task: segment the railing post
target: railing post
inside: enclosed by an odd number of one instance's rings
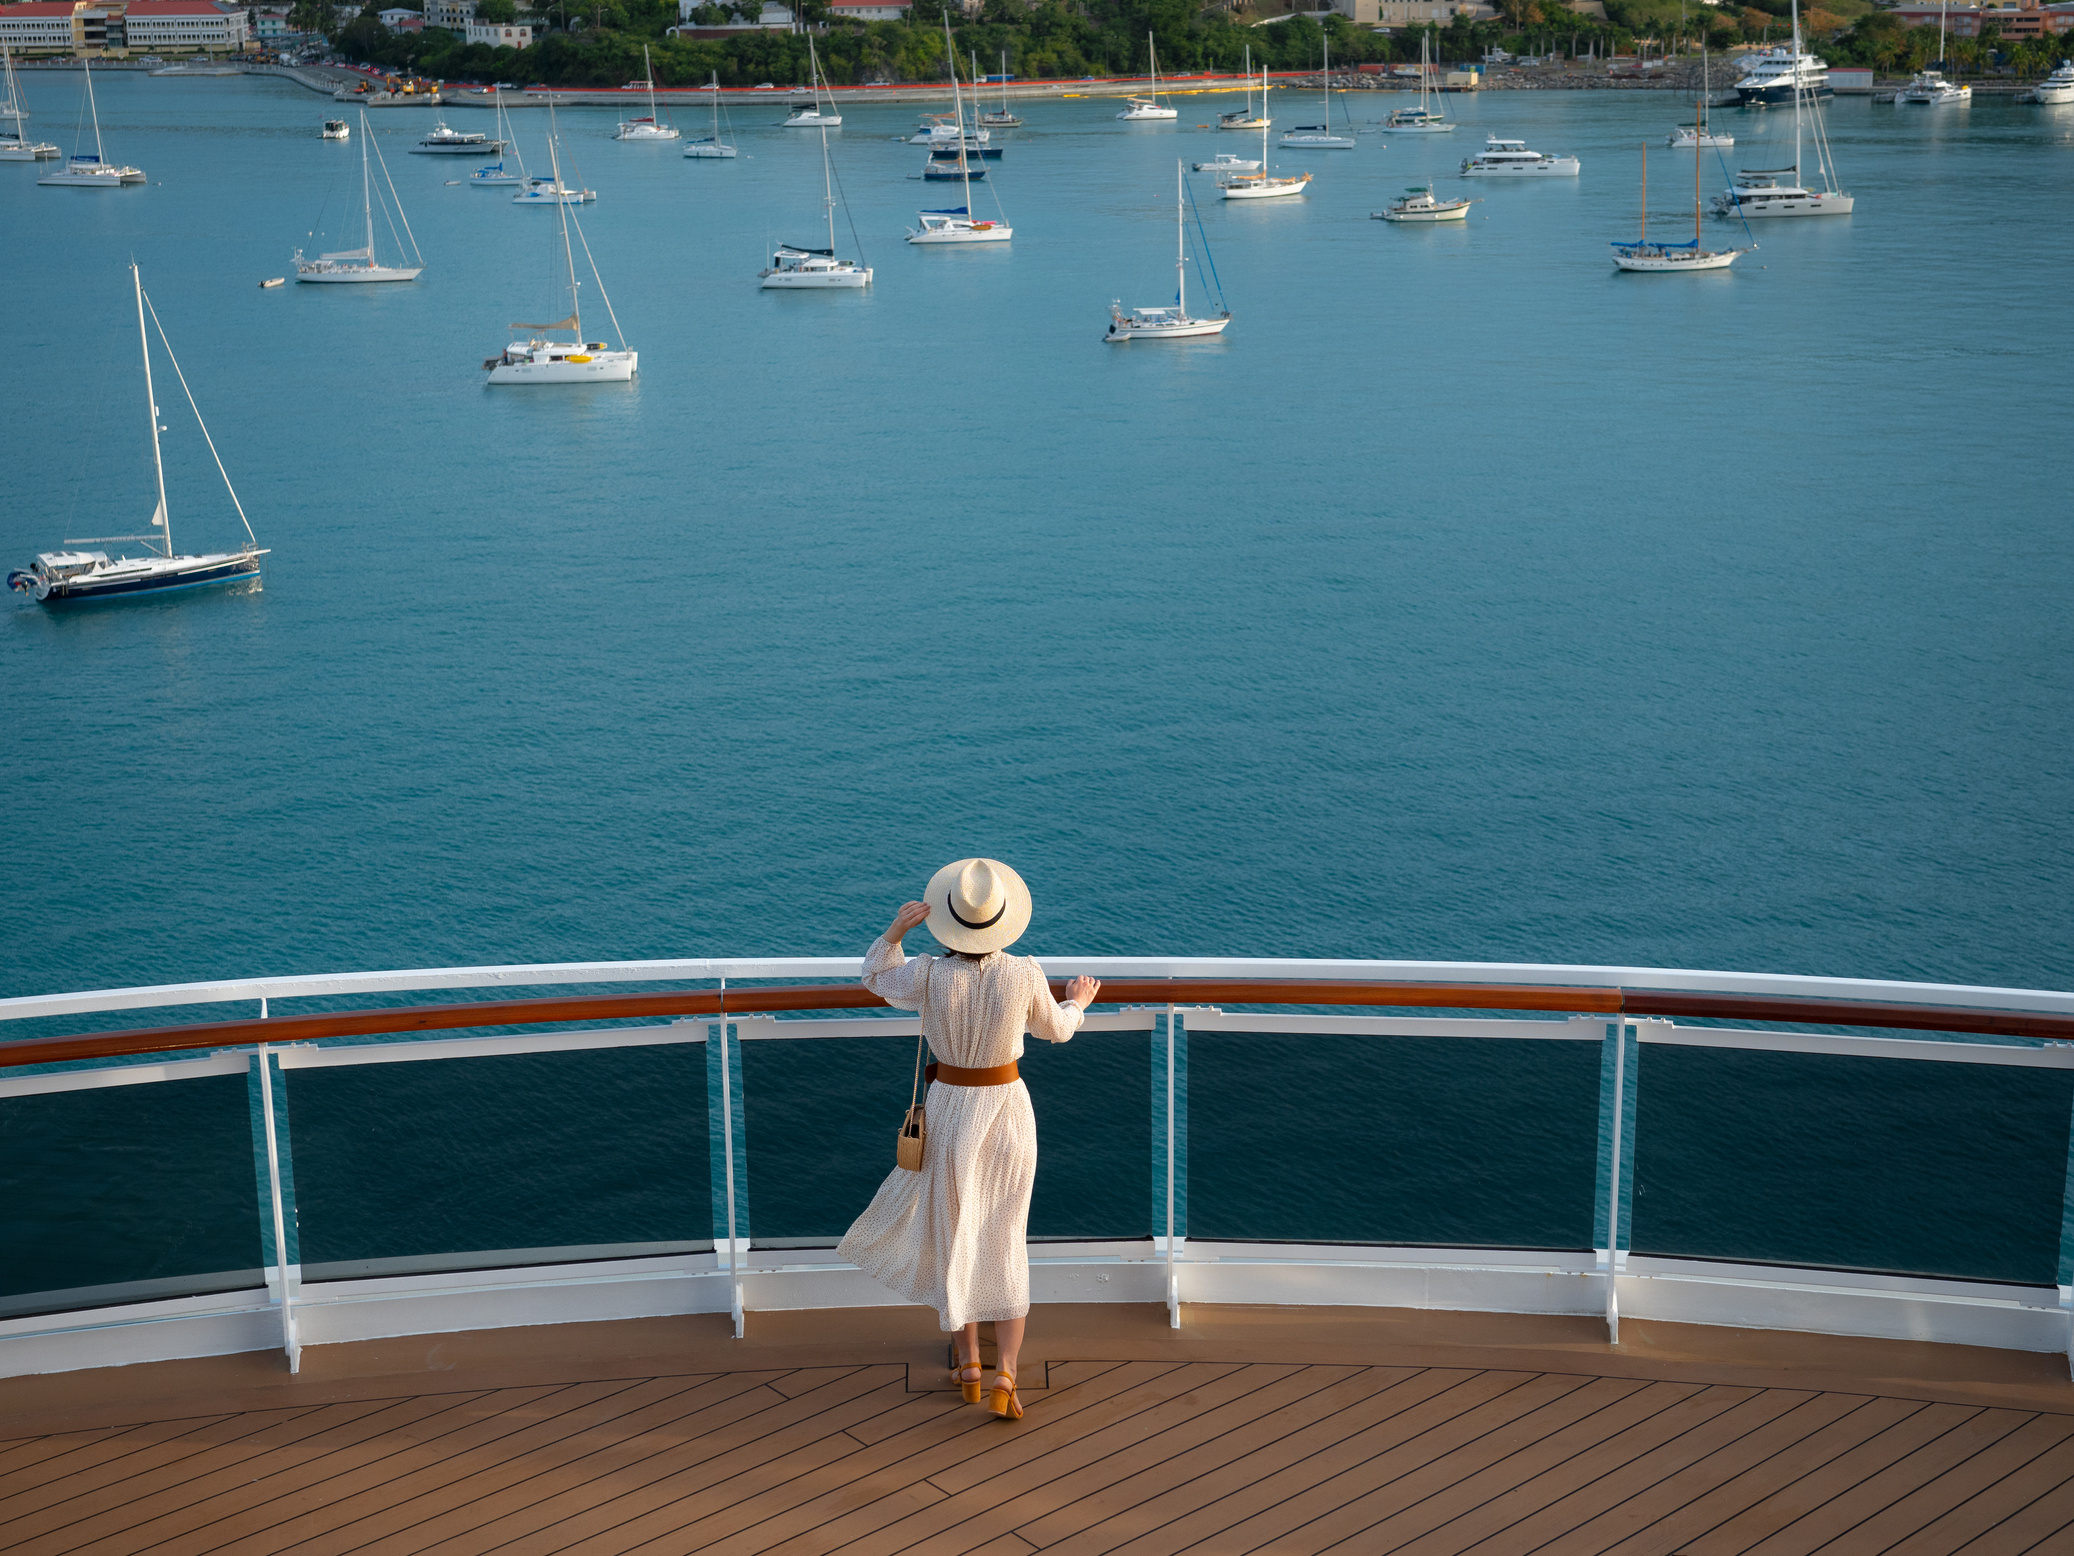
[[[1179,1329],[1178,1255],[1186,1240],[1187,1208],[1187,1052],[1185,1025],[1175,1006],[1165,1008],[1164,1034],[1156,1027],[1151,1036],[1152,1082],[1151,1090],[1153,1153],[1153,1217],[1156,1249],[1164,1252],[1166,1297],[1171,1327]]]
[[[710,1030],[714,1039],[708,1043],[709,1158],[714,1191],[714,1236],[717,1249],[723,1246],[735,1338],[743,1337],[745,1330],[743,1294],[739,1266],[742,1243],[747,1239],[749,1218],[743,1201],[746,1189],[746,1127],[742,1109],[738,1042],[730,1041],[730,1024],[724,1013]]]
[[[295,1310],[295,1294],[299,1279],[299,1250],[293,1211],[292,1155],[281,1147],[287,1133],[284,1077],[269,1045],[261,1044],[252,1054],[248,1077],[248,1099],[257,1104],[251,1108],[260,1173],[262,1253],[280,1309],[283,1345],[290,1373],[299,1372],[300,1346]],[[283,1091],[277,1111],[275,1092],[278,1085]]]
[[[1631,1236],[1634,1117],[1638,1051],[1633,1022],[1618,1016],[1606,1025],[1608,1034],[1602,1045],[1600,1101],[1598,1115],[1598,1161],[1594,1245],[1605,1282],[1605,1315],[1609,1344],[1619,1344],[1618,1280]]]

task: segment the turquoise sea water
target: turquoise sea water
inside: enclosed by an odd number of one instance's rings
[[[479,366],[520,318],[553,318],[551,212],[460,186],[468,160],[405,155],[433,112],[382,111],[374,122],[429,268],[412,287],[257,289],[297,248],[349,248],[360,150],[316,139],[328,102],[282,80],[96,78],[109,154],[149,171],[145,189],[38,189],[30,166],[0,167],[0,249],[17,370],[1,384],[0,556],[17,566],[65,536],[133,533],[151,509],[127,260],[151,292],[269,557],[264,589],[59,614],[11,601],[0,618],[1,737],[15,863],[0,888],[5,993],[310,970],[707,954],[856,953],[944,859],[979,852],[1015,862],[1039,900],[1027,950],[1597,961],[2065,987],[2074,802],[2065,731],[2071,688],[2062,290],[2074,190],[2074,115],[1985,99],[1935,116],[1840,100],[1829,121],[1854,217],[1770,226],[1732,274],[1674,279],[1613,274],[1606,244],[1634,232],[1640,144],[1650,142],[1652,232],[1689,221],[1690,165],[1661,143],[1687,108],[1661,93],[1497,93],[1450,101],[1462,129],[1274,160],[1318,174],[1305,199],[1226,207],[1191,176],[1234,325],[1215,343],[1104,346],[1105,307],[1171,295],[1174,162],[1242,148],[1187,99],[1180,126],[1121,125],[1101,100],[1032,105],[991,182],[1018,232],[1012,246],[946,253],[899,241],[916,208],[956,205],[955,186],[919,183],[914,108],[847,108],[835,166],[877,283],[867,295],[768,295],[754,281],[773,240],[819,243],[819,138],[735,116],[744,157],[719,164],[610,140],[607,110],[562,115],[577,175],[601,195],[580,217],[642,371],[632,387],[486,391]],[[230,543],[238,531],[174,388],[163,383],[175,534],[184,550]],[[2033,1221],[2058,1194],[2067,1112],[2057,1093],[2012,1137],[1986,1136],[1984,1170],[2022,1169]],[[1490,130],[1584,159],[1579,180],[1463,183],[1447,176]],[[1430,176],[1481,199],[1459,230],[1395,228],[1368,214]],[[1782,166],[1790,116],[1731,112],[1729,165]],[[35,132],[70,148],[77,76],[25,72]],[[543,116],[517,121],[528,163],[545,164]],[[1316,103],[1275,94],[1279,122],[1314,121]],[[1349,97],[1357,123],[1400,102]]]

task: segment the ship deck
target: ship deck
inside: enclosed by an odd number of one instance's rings
[[[14,1556],[291,1552],[892,1553],[1379,1551],[1710,1556],[1820,1552],[1937,1556],[2074,1550],[2074,1391],[2060,1355],[1628,1321],[1617,1349],[1591,1319],[1343,1308],[1188,1308],[1177,1332],[1157,1306],[1040,1306],[1023,1359],[1027,1418],[1009,1425],[958,1399],[931,1314],[907,1308],[753,1313],[740,1341],[721,1315],[434,1335],[313,1347],[293,1377],[273,1352],[10,1379],[0,1400],[0,1546]]]

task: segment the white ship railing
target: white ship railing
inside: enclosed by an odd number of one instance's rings
[[[1938,984],[1598,966],[1265,959],[1047,957],[1053,977],[1093,974],[1127,1007],[1091,1015],[1086,1034],[1148,1034],[1155,1158],[1146,1235],[1121,1240],[1032,1243],[1035,1300],[1163,1302],[1177,1326],[1185,1303],[1330,1303],[1594,1315],[1616,1345],[1622,1316],[2074,1351],[2074,1119],[2051,1167],[2065,1176],[2055,1284],[1648,1254],[1632,1250],[1634,1160],[1642,1053],[1654,1047],[1985,1066],[2034,1073],[2065,1120],[2067,1086],[2052,1073],[2074,1068],[2074,993]],[[245,979],[0,999],[0,1020],[23,1022],[237,1002],[256,1004],[257,1018],[0,1042],[0,1119],[39,1098],[208,1077],[246,1077],[263,1272],[186,1275],[1,1296],[0,1375],[281,1346],[294,1369],[303,1344],[534,1323],[726,1311],[740,1334],[748,1311],[885,1304],[894,1299],[834,1255],[833,1239],[753,1239],[741,1214],[754,1164],[743,1134],[743,1045],[771,1042],[880,1040],[904,1052],[919,1028],[911,1015],[803,1015],[816,1007],[863,1006],[856,958],[779,958],[520,965]],[[1220,1034],[1390,1042],[1446,1038],[1596,1045],[1600,1062],[1592,1247],[1547,1249],[1188,1239],[1187,1040]],[[339,1269],[303,1266],[288,1075],[359,1066],[672,1047],[704,1047],[714,1203],[712,1237],[662,1244],[411,1252]],[[438,991],[539,991],[601,984],[674,986],[652,993],[312,1011],[295,1003]],[[663,1025],[566,1028],[567,1022],[676,1015]],[[859,1169],[855,1211],[891,1152]],[[1441,1015],[1351,1014],[1362,1007],[1428,1008]],[[1681,1024],[1679,1019],[1763,1021],[1761,1029]],[[1047,1162],[1072,1144],[1047,1135]]]

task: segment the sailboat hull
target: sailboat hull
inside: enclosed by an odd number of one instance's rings
[[[1221,189],[1223,198],[1229,200],[1251,200],[1279,198],[1302,195],[1309,181],[1309,174],[1298,177],[1278,177],[1242,176],[1223,183]]]
[[[638,352],[600,351],[586,355],[579,354],[542,361],[499,360],[490,370],[487,381],[491,385],[540,385],[630,382],[637,372]]]
[[[761,282],[762,289],[862,289],[870,286],[872,273],[869,268],[858,267],[829,270],[779,270],[764,276]]]
[[[1211,320],[1189,320],[1152,325],[1129,322],[1113,323],[1104,338],[1110,343],[1127,343],[1133,340],[1175,340],[1221,335],[1230,323],[1230,319],[1220,318]]]
[[[1714,203],[1716,216],[1732,218],[1739,216],[1746,220],[1771,218],[1834,216],[1852,214],[1854,197],[1847,194],[1827,194],[1806,191],[1764,199],[1765,191],[1744,194],[1739,200],[1732,195],[1717,196]]]
[[[259,552],[127,559],[61,580],[43,580],[25,572],[11,576],[10,583],[20,591],[32,594],[39,602],[52,606],[139,597],[256,579],[260,576]]]
[[[927,226],[920,230],[910,229],[907,240],[910,244],[923,245],[995,243],[1012,241],[1013,230],[1003,223],[955,223]]]
[[[738,154],[737,149],[732,146],[703,143],[693,143],[684,150],[683,155],[688,158],[699,159],[735,159]]]
[[[307,269],[298,266],[297,279],[299,283],[352,284],[414,281],[422,272],[421,267],[343,266],[314,266]]]
[[[1614,253],[1614,265],[1621,271],[1635,273],[1687,273],[1728,269],[1741,256],[1739,249],[1715,252],[1660,252]]]

